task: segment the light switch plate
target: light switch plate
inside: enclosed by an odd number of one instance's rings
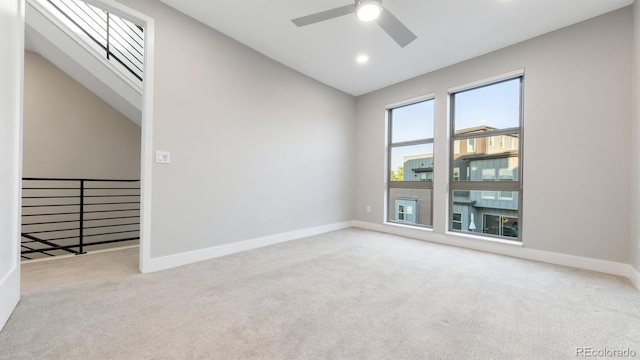
[[[169,164],[170,162],[170,152],[166,151],[156,151],[156,163],[165,164]]]

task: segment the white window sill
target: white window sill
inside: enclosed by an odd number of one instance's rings
[[[446,231],[445,234],[447,236],[452,236],[460,238],[478,240],[486,242],[503,244],[521,247],[523,246],[522,242],[516,241],[498,239],[496,238],[478,235],[469,234],[461,232],[450,231]]]
[[[433,232],[433,228],[431,227],[422,226],[418,225],[412,225],[395,222],[384,222],[383,225],[388,225],[401,228],[415,230],[431,232]]]

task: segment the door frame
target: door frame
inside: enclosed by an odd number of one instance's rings
[[[20,298],[20,240],[22,148],[23,86],[24,58],[24,32],[25,0],[0,0],[0,10],[2,18],[0,22],[0,49],[2,53],[0,67],[0,194],[2,200],[0,208],[0,330],[4,326]]]
[[[137,11],[112,0],[82,0],[88,3],[95,5],[132,22],[144,28],[144,57],[143,72],[144,76],[142,97],[141,142],[140,176],[141,184],[140,213],[140,238],[139,261],[139,271],[143,273],[150,272],[151,254],[151,211],[153,154],[153,126],[154,92],[154,64],[155,28],[154,19]]]
[[[9,31],[12,41],[6,41],[10,61],[15,62],[15,76],[9,84],[0,84],[0,101],[7,110],[7,114],[0,112],[0,172],[0,197],[5,205],[0,207],[0,254],[10,254],[4,258],[0,257],[0,303],[0,331],[20,299],[20,236],[21,214],[22,152],[23,95],[25,4],[26,0],[0,0],[0,8],[9,15],[2,24],[8,23],[20,32],[15,36],[15,31]],[[140,272],[149,272],[151,253],[151,213],[153,149],[153,107],[154,71],[154,36],[155,32],[154,19],[111,0],[85,0],[142,26],[145,30],[144,46],[145,50],[144,72],[145,76],[143,84],[141,134],[141,163],[140,244],[139,267]]]

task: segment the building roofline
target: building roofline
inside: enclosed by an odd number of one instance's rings
[[[485,125],[479,125],[481,126],[477,126],[469,128],[461,129],[455,132],[456,135],[462,134],[466,134],[476,132],[486,131],[497,130],[497,128]]]

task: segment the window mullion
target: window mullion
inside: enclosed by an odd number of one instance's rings
[[[454,181],[451,185],[451,190],[466,190],[499,191],[520,191],[521,187],[519,181]]]
[[[464,134],[458,134],[452,135],[452,140],[463,140],[467,139],[488,137],[492,136],[509,135],[518,135],[521,129],[517,128],[508,128],[506,129],[490,130],[466,133]]]
[[[391,147],[397,147],[410,146],[426,144],[430,144],[434,143],[433,138],[429,138],[425,139],[422,139],[410,141],[391,143],[388,145]]]
[[[433,189],[433,181],[389,181],[389,188],[408,189]]]

